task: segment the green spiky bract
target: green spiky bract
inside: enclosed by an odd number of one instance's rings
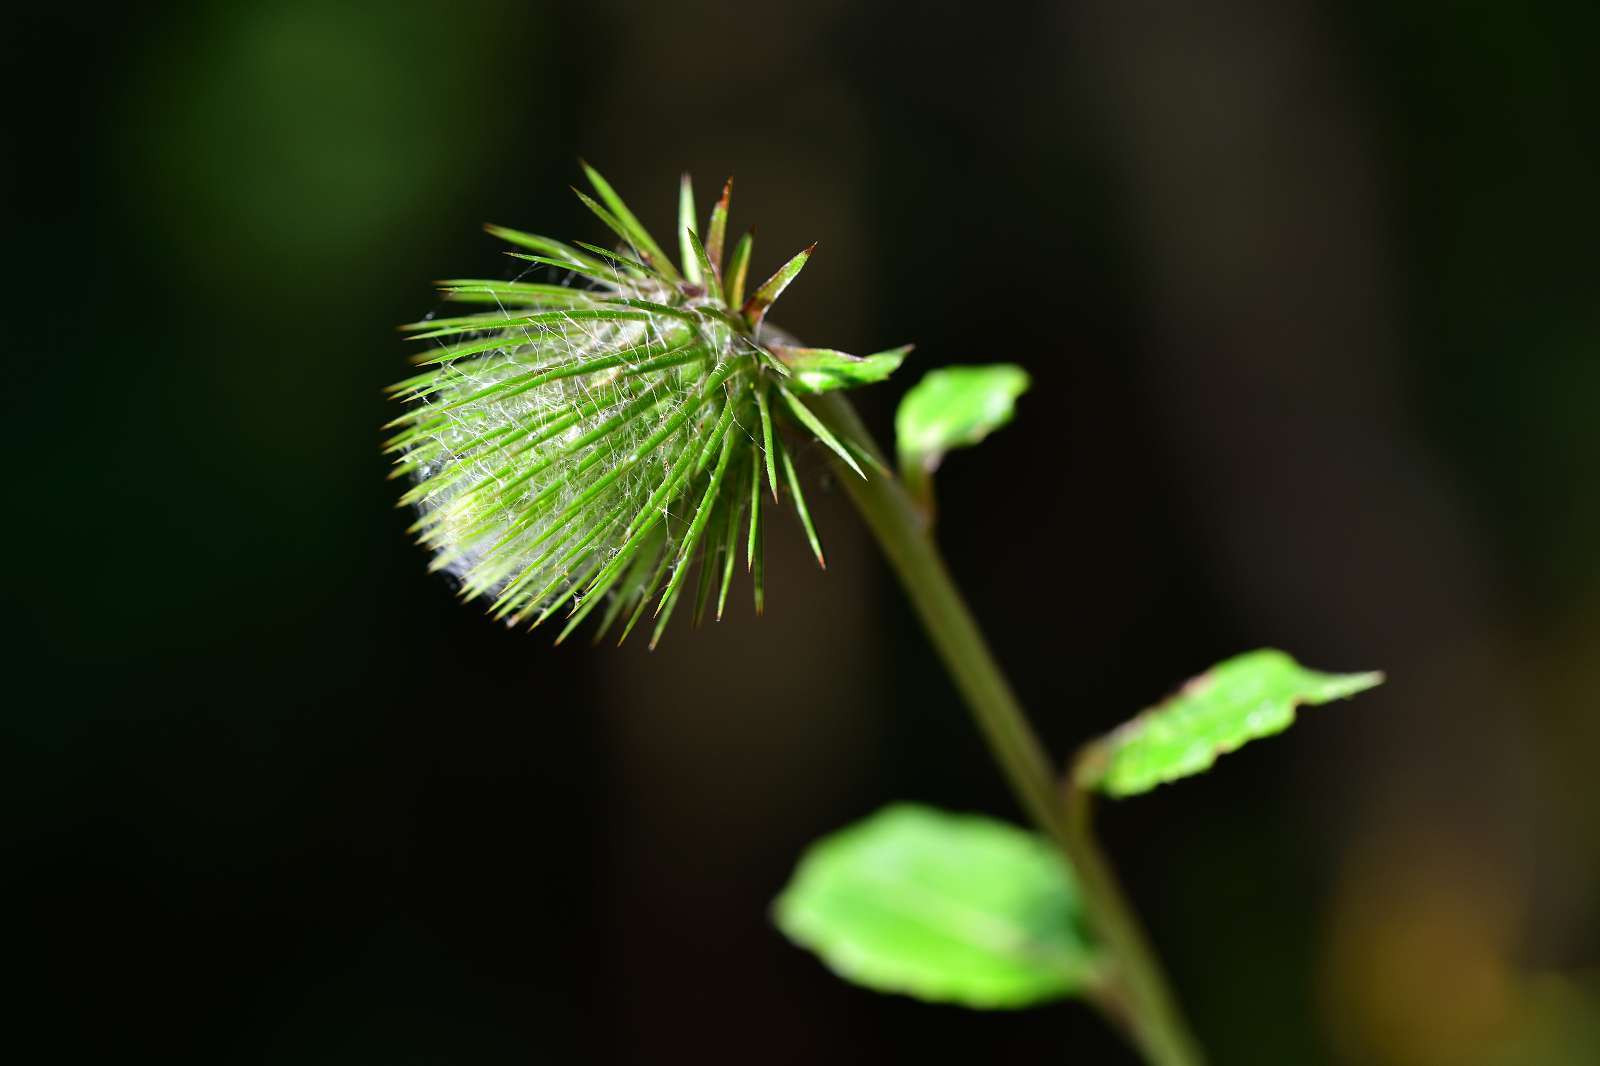
[[[486,601],[491,615],[514,625],[563,618],[560,641],[603,604],[596,636],[617,631],[623,639],[650,615],[653,647],[686,589],[700,617],[714,596],[720,619],[742,540],[758,612],[763,601],[760,514],[763,485],[779,499],[779,470],[820,563],[822,552],[780,431],[817,440],[859,471],[857,459],[805,409],[803,395],[877,381],[903,357],[903,349],[863,359],[829,351],[825,373],[813,368],[817,350],[801,349],[763,322],[772,305],[806,265],[813,248],[798,253],[744,297],[751,235],[738,240],[726,273],[722,262],[731,182],[723,189],[701,242],[688,176],[679,195],[679,263],[674,264],[602,176],[583,166],[598,199],[577,193],[616,239],[610,248],[488,226],[529,269],[517,281],[451,280],[437,283],[444,299],[481,308],[401,327],[425,347],[414,359],[422,370],[389,390],[409,406],[390,426],[396,474],[413,480],[400,502],[421,512],[412,530],[434,554],[433,567],[455,575],[463,598]],[[686,580],[698,559],[700,579]]]

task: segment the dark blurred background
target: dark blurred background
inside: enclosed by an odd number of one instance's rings
[[[790,520],[773,525],[767,617],[672,631],[661,651],[563,646],[497,628],[425,571],[379,454],[383,386],[406,370],[393,325],[431,310],[430,278],[510,272],[482,221],[600,240],[567,189],[582,153],[662,232],[670,227],[678,172],[692,169],[704,197],[735,173],[734,226],[759,222],[758,274],[814,239],[820,251],[780,308],[785,328],[853,352],[919,343],[901,377],[860,400],[878,432],[921,370],[949,362],[1018,360],[1036,377],[1016,424],[941,472],[942,535],[952,566],[1058,756],[1228,653],[1274,644],[1323,669],[1387,669],[1388,686],[1230,759],[1215,774],[1105,809],[1103,831],[1216,1063],[1434,1066],[1600,1062],[1600,714],[1600,299],[1599,7],[1587,0],[1144,3],[374,3],[262,0],[248,5],[32,9],[8,18],[4,221],[11,283],[7,616],[13,627],[3,828],[10,1057],[42,1036],[54,1061],[286,1063],[1133,1061],[1096,1017],[1074,1005],[993,1016],[936,1008],[848,988],[774,932],[766,908],[807,842],[896,798],[1015,817],[1016,810],[879,558],[839,493],[816,493],[831,568],[817,574]]]

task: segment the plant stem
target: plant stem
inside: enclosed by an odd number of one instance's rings
[[[1201,1066],[1204,1058],[1178,1007],[1159,962],[1110,865],[1093,836],[1089,815],[1092,796],[1070,787],[1063,835],[1057,838],[1074,871],[1092,924],[1117,961],[1113,977],[1122,985],[1110,990],[1112,1012],[1124,1012],[1130,1037],[1150,1062],[1170,1066]]]
[[[1025,812],[1059,847],[1077,876],[1087,919],[1109,954],[1113,970],[1097,1004],[1119,1024],[1126,1026],[1133,1041],[1151,1066],[1200,1066],[1203,1059],[1167,987],[1166,980],[1131,909],[1090,832],[1087,799],[1071,789],[1072,802],[1063,803],[1049,757],[1034,732],[953,581],[932,538],[925,515],[902,484],[888,472],[887,464],[848,400],[836,392],[813,398],[809,405],[839,439],[877,466],[865,481],[836,458],[832,460],[836,474],[877,539]]]

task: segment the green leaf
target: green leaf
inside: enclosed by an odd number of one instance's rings
[[[866,475],[856,460],[835,436],[809,408],[784,386],[780,385],[778,390],[792,414],[822,443],[831,450],[849,467],[859,476],[865,480]]]
[[[542,304],[572,305],[588,303],[594,298],[592,294],[565,286],[473,279],[452,279],[435,282],[443,299],[459,302],[504,303],[535,306]]]
[[[612,595],[606,611],[597,627],[592,640],[597,647],[625,608],[631,605],[636,607],[647,600],[648,585],[645,580],[652,560],[659,563],[661,557],[660,544],[656,544],[651,551],[640,550],[636,552],[621,578],[622,591]],[[658,527],[660,539],[664,542],[666,532],[664,527]]]
[[[787,449],[778,443],[777,448],[794,503],[795,509],[800,519],[808,541],[821,569],[826,569],[825,556],[805,499],[797,471]]]
[[[633,608],[617,641],[619,647],[624,643],[644,614],[650,603],[652,590],[658,587],[669,569],[673,557],[670,551],[662,550],[657,557],[656,566],[650,577],[640,588],[636,599],[632,601]]]
[[[507,252],[508,256],[584,277],[608,287],[616,288],[622,282],[622,272],[618,266],[595,260],[592,267],[575,260],[566,260],[545,256],[514,252]],[[607,261],[615,260],[620,263],[619,257],[607,252]]]
[[[778,500],[777,466],[774,456],[775,447],[772,421],[766,386],[756,388],[756,397],[762,432],[762,445],[765,456],[768,479],[774,502]]]
[[[791,372],[791,387],[798,392],[813,394],[881,382],[900,366],[912,346],[906,346],[862,357],[830,349],[773,346],[770,351]]]
[[[659,271],[665,276],[664,256],[658,255],[652,256],[651,252],[639,243],[635,235],[620,219],[583,192],[574,188],[572,190],[582,203],[614,233],[623,244],[637,253],[640,261],[653,273]],[[577,241],[580,246],[594,252],[594,247]]]
[[[975,445],[1013,418],[1015,400],[1030,388],[1030,378],[1022,368],[1008,363],[982,366],[954,366],[929,372],[902,399],[896,415],[897,448],[903,472],[914,466],[921,473],[931,473],[950,449]]]
[[[728,269],[724,276],[725,295],[727,304],[731,307],[737,308],[742,305],[750,258],[753,250],[753,240],[754,230],[752,229],[742,236],[734,247]]]
[[[543,237],[492,224],[485,224],[483,228],[487,232],[509,243],[551,256],[560,261],[572,262],[592,269],[600,265],[564,243]]]
[[[681,176],[680,189],[679,218],[678,224],[682,267],[685,278],[690,284],[699,284],[702,280],[702,274],[689,237],[695,230],[697,225],[692,180],[688,172]]]
[[[746,554],[747,570],[752,576],[754,609],[758,617],[764,612],[764,551],[762,542],[760,494],[761,490],[761,465],[752,455],[751,469],[750,510]]]
[[[803,269],[816,248],[815,242],[790,259],[760,286],[743,305],[742,313],[752,326],[759,325],[766,313]]]
[[[622,284],[621,275],[627,274],[637,278],[648,277],[665,282],[666,276],[643,260],[584,241],[573,241],[576,245],[595,256],[612,265],[612,285],[617,286]]]
[[[577,308],[557,311],[533,312],[513,317],[504,317],[463,326],[442,327],[424,332],[413,333],[407,339],[415,342],[445,336],[484,332],[493,329],[514,329],[526,327],[545,326],[559,327],[586,320],[605,321],[648,321],[651,316],[637,311]],[[502,347],[507,342],[502,338]]]
[[[732,179],[730,176],[725,183],[721,196],[714,206],[710,217],[705,244],[705,249],[713,266],[713,277],[706,279],[708,285],[713,284],[720,275],[731,192]]]
[[[678,280],[677,271],[659,246],[606,180],[584,161],[580,160],[580,165],[594,188],[610,210],[611,221],[607,221],[607,214],[603,210],[595,212],[625,240],[651,260],[656,268],[672,280]],[[579,197],[593,209],[598,206],[580,192]]]
[[[726,527],[732,516],[732,509],[729,498],[725,495],[718,499],[708,532],[699,567],[696,594],[691,623],[697,628],[702,624],[709,601],[715,569],[714,565],[719,551],[726,538]]]
[[[1039,836],[984,817],[953,815],[921,806],[894,805],[811,846],[773,909],[777,923],[790,940],[814,952],[843,979],[877,990],[984,1009],[1021,1007],[1071,995],[1095,980],[1099,966],[1081,925],[1077,892],[1071,874],[1057,852]]]
[[[734,569],[739,525],[743,515],[743,501],[730,499],[730,512],[725,530],[725,538],[723,542],[722,565],[715,619],[720,622],[724,614]]]
[[[1284,652],[1268,649],[1247,653],[1225,661],[1187,682],[1175,696],[1144,712],[1087,748],[1077,764],[1076,781],[1081,788],[1095,788],[1114,796],[1136,795],[1163,783],[1208,770],[1219,754],[1231,752],[1249,741],[1281,732],[1294,722],[1298,705],[1316,705],[1352,696],[1383,682],[1382,673],[1330,674],[1306,669]]]
[[[719,283],[716,279],[716,269],[699,237],[695,231],[686,229],[684,233],[684,240],[687,250],[686,268],[689,263],[694,263],[696,276],[710,279],[706,284],[714,296],[720,292]],[[725,316],[725,312],[717,309],[719,317]],[[737,330],[738,324],[730,320],[730,324]]]
[[[736,438],[734,434],[726,432],[726,425],[719,427],[722,439],[717,462],[687,532],[681,537],[672,577],[656,608],[659,615],[680,586],[690,570],[689,564],[718,500],[723,479]],[[724,418],[731,422],[734,405],[728,404]]]

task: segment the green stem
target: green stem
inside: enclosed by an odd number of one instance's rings
[[[925,515],[902,484],[887,472],[888,466],[848,400],[836,392],[811,399],[810,406],[836,436],[853,450],[870,457],[876,468],[865,481],[835,458],[835,473],[874,534],[1025,812],[1053,839],[1077,874],[1087,919],[1112,958],[1112,972],[1097,1004],[1128,1032],[1151,1066],[1201,1066],[1202,1057],[1167,987],[1166,980],[1131,909],[1090,832],[1087,802],[1062,803],[1049,757],[1031,727],[938,552]]]
[[[1204,1058],[1180,1011],[1157,958],[1112,869],[1093,834],[1090,819],[1091,795],[1070,787],[1063,834],[1058,838],[1075,874],[1092,923],[1117,962],[1112,978],[1118,984],[1107,990],[1112,1017],[1122,1014],[1131,1038],[1151,1063],[1166,1066],[1200,1066]]]

